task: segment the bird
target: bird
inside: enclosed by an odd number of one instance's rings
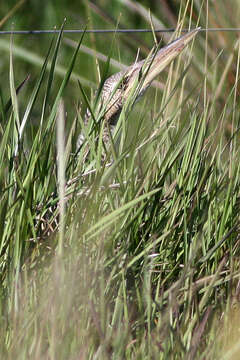
[[[84,119],[85,126],[93,115],[95,119],[98,119],[100,114],[100,121],[105,121],[105,127],[103,135],[103,140],[106,144],[109,140],[109,128],[112,134],[113,133],[118,119],[125,103],[134,89],[137,89],[133,101],[133,105],[142,97],[153,81],[183,50],[202,28],[198,27],[186,33],[159,50],[152,50],[146,59],[136,62],[128,67],[127,69],[114,74],[106,79],[103,85],[97,106],[94,114],[88,108],[87,110]],[[82,132],[78,137],[77,142],[77,149],[80,149],[85,140],[85,136]]]

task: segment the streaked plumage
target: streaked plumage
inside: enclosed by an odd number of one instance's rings
[[[111,126],[115,125],[120,114],[125,101],[126,101],[133,87],[136,86],[136,80],[139,84],[135,101],[139,99],[145,92],[151,84],[152,82],[169,63],[178,56],[189,42],[193,39],[200,29],[199,27],[182,36],[156,52],[153,51],[151,55],[146,59],[133,64],[127,70],[119,72],[109,77],[104,83],[96,113],[96,117],[105,106],[105,110],[101,119],[106,122]],[[77,147],[81,146],[84,140],[84,138],[81,134],[78,139]],[[89,120],[90,115],[89,110],[85,118],[85,123]]]

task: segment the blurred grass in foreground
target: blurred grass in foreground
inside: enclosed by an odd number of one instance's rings
[[[0,359],[172,359],[237,359],[239,352],[238,326],[234,320],[239,314],[239,133],[239,106],[238,102],[239,44],[234,34],[208,33],[206,43],[201,33],[194,43],[158,80],[164,87],[153,88],[130,113],[126,112],[121,115],[122,131],[119,147],[104,148],[101,139],[97,142],[95,136],[101,129],[94,128],[88,139],[89,155],[85,158],[85,145],[77,155],[74,143],[82,125],[83,112],[78,103],[70,110],[68,102],[69,79],[78,55],[77,48],[57,85],[55,81],[58,60],[65,40],[60,37],[50,45],[49,52],[25,104],[20,103],[22,89],[16,96],[16,77],[14,49],[11,53],[9,68],[9,92],[11,96],[11,109],[6,108],[6,86],[1,83],[0,110],[1,117],[0,170],[0,247],[1,288],[0,303]],[[183,0],[179,18],[188,25],[197,8],[200,25],[205,26],[206,8],[198,1],[193,1],[185,9]],[[216,22],[214,6],[219,6],[218,21],[221,26],[235,26],[231,17],[226,19],[227,5],[210,4],[208,17],[209,26]],[[140,4],[134,9],[144,16],[148,13]],[[32,124],[36,109],[39,127]],[[117,155],[117,160],[109,167],[109,162]],[[62,146],[63,135],[65,139],[64,157]],[[129,12],[133,2],[127,1]],[[64,125],[68,130],[63,134]]]

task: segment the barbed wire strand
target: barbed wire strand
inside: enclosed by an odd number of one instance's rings
[[[69,30],[63,30],[63,33],[68,34],[81,34],[85,32],[86,33],[104,34],[121,33],[150,33],[153,31],[150,29],[101,29],[83,30],[79,29],[73,30],[75,29]],[[0,31],[0,35],[29,35],[50,34],[56,34],[60,33],[61,30],[54,29],[52,30],[12,30]],[[205,31],[212,32],[240,32],[240,28],[202,28],[198,31],[207,32]],[[161,33],[174,32],[177,30],[174,28],[170,28],[166,29],[156,29],[155,32],[157,33]],[[188,32],[194,29],[183,29],[179,31],[183,33]]]

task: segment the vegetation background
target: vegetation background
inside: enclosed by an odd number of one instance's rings
[[[0,137],[0,359],[238,359],[240,351],[239,332],[239,186],[239,66],[240,50],[238,32],[199,32],[191,46],[160,76],[141,102],[131,109],[131,99],[120,120],[123,131],[117,148],[112,144],[108,150],[94,136],[102,130],[95,126],[88,139],[89,155],[85,157],[86,146],[77,154],[75,145],[87,104],[87,98],[91,101],[104,73],[113,73],[134,62],[138,48],[140,58],[145,58],[154,44],[153,34],[85,34],[76,53],[80,35],[14,35],[0,35],[0,112],[1,116]],[[88,29],[153,28],[235,28],[239,27],[240,5],[238,0],[218,1],[205,0],[139,1],[128,0],[70,1],[8,1],[0,4],[0,30],[60,29],[66,17],[64,29]],[[173,37],[172,33],[156,33],[157,40],[165,44]],[[113,157],[114,164],[108,166]]]

